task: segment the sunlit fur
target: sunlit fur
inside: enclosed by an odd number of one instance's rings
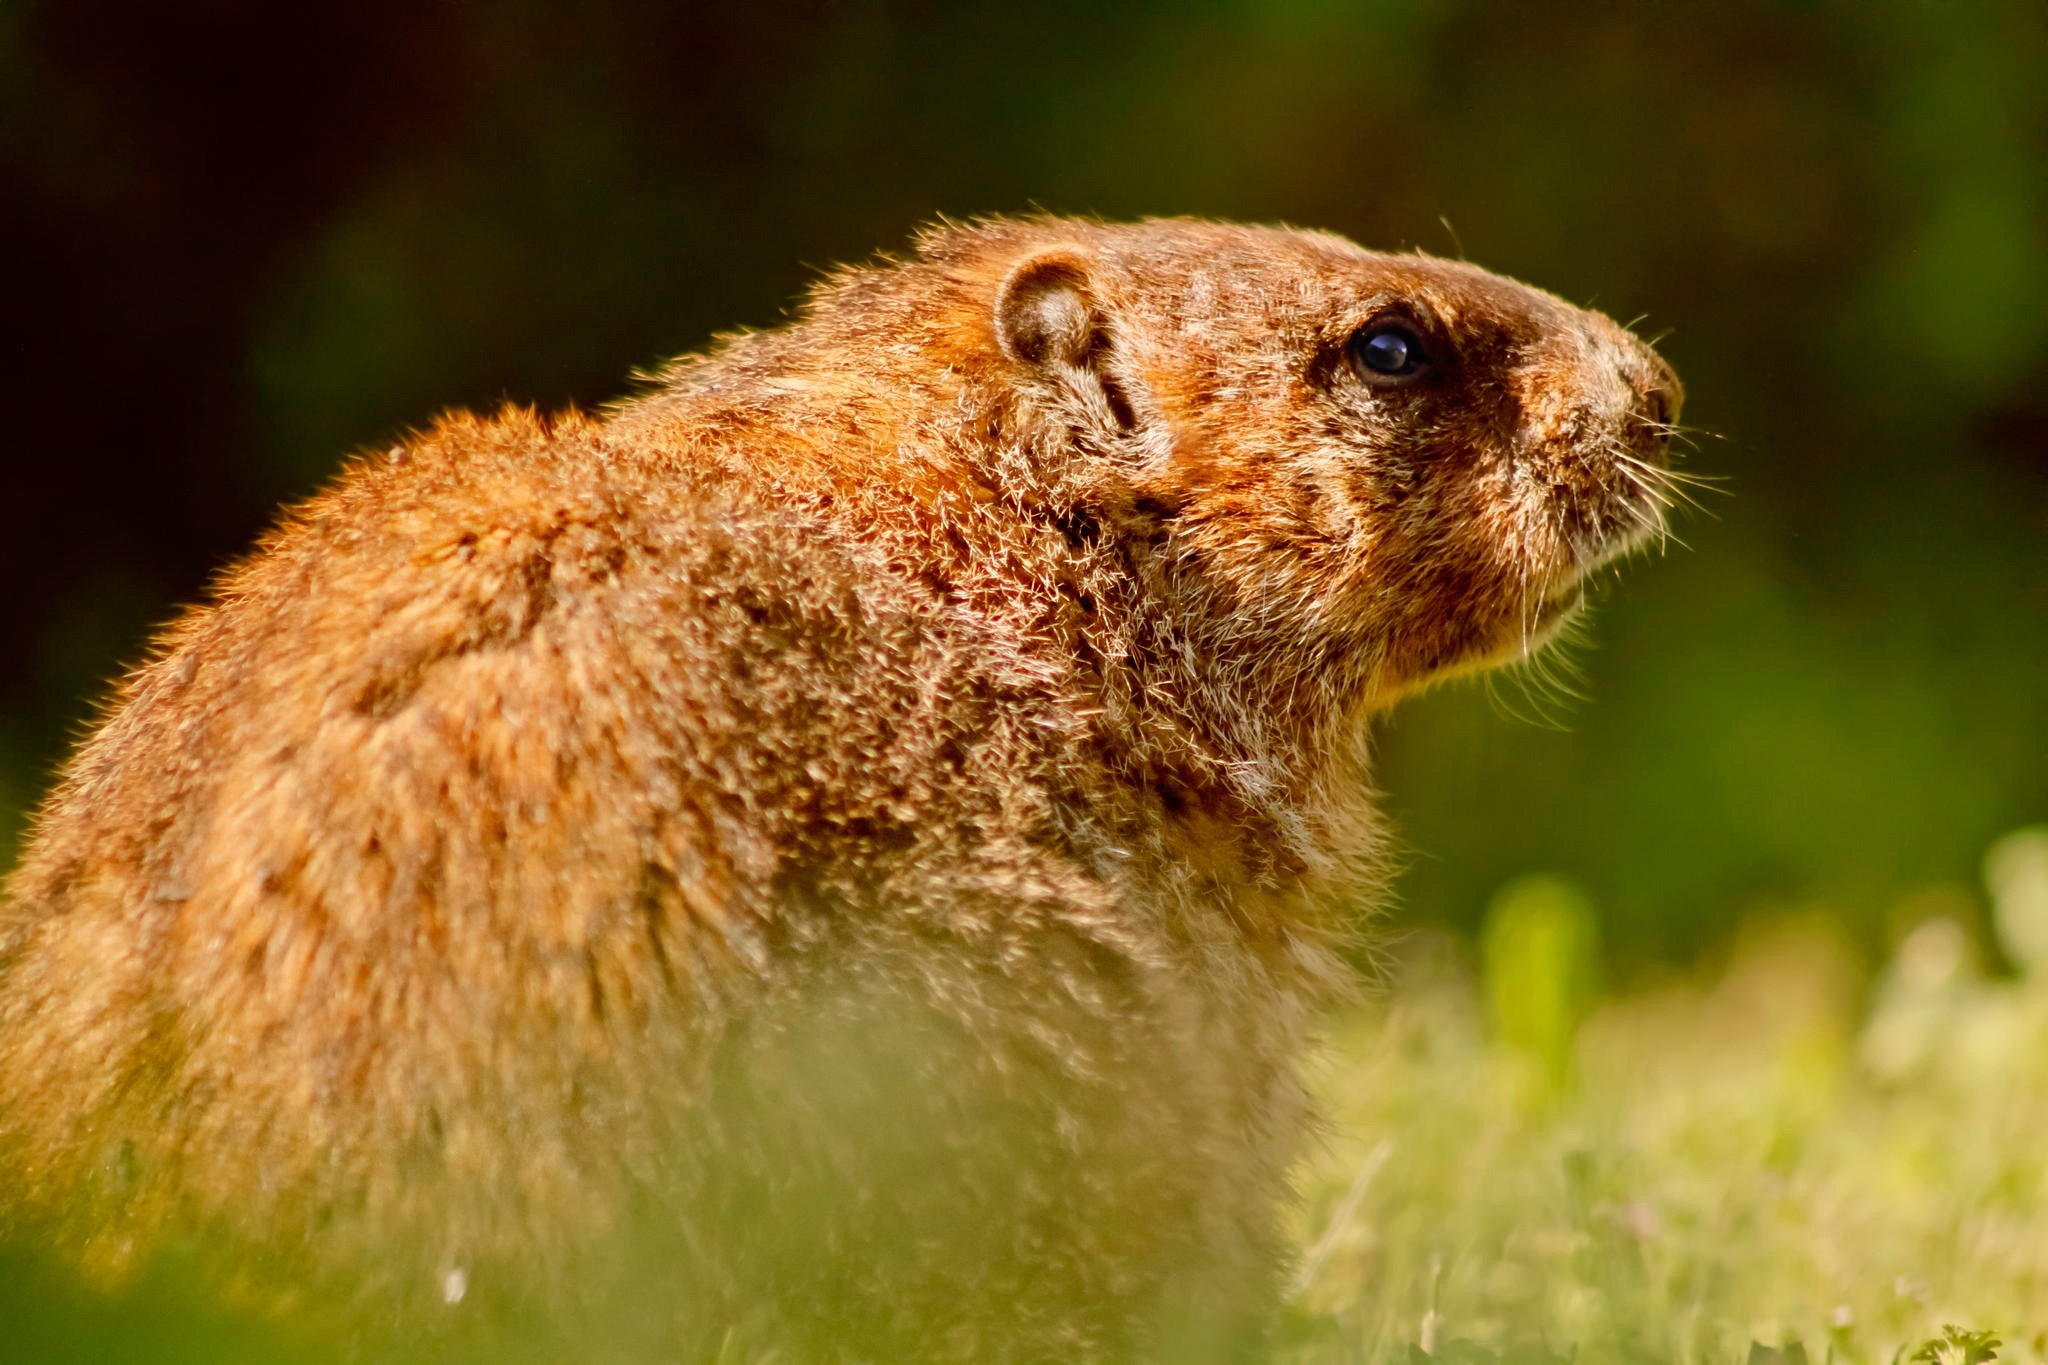
[[[749,1321],[795,1342],[856,1339],[884,1358],[1086,1358],[1145,1349],[1189,1314],[1255,1324],[1285,1270],[1276,1214],[1308,1117],[1291,1065],[1316,1007],[1345,982],[1341,950],[1375,888],[1378,839],[1366,773],[1368,715],[1434,678],[1537,651],[1591,571],[1661,526],[1677,382],[1649,349],[1606,319],[1463,263],[1367,252],[1329,235],[1175,220],[1123,226],[1044,218],[933,228],[911,257],[835,275],[788,327],[729,338],[600,416],[449,415],[295,510],[133,673],[47,803],[0,920],[0,1155],[16,1226],[113,1278],[172,1243],[201,1246],[247,1294],[332,1276],[381,1304],[379,1321],[430,1321],[489,1302],[596,1298],[630,1221],[666,1291],[652,1298],[694,1350]],[[1389,308],[1412,320],[1438,367],[1423,383],[1377,388],[1344,363],[1345,340]],[[905,1213],[904,1171],[935,1213]]]

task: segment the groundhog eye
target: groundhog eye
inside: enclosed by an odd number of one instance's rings
[[[1416,376],[1428,367],[1429,360],[1420,342],[1412,331],[1400,325],[1380,325],[1363,330],[1351,340],[1350,349],[1354,365],[1367,379],[1406,379]]]

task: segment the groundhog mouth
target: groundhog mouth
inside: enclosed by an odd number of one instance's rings
[[[1508,623],[1504,638],[1481,666],[1491,666],[1533,656],[1554,641],[1564,628],[1586,605],[1586,574],[1574,573],[1524,607],[1516,620]]]
[[[1469,621],[1467,631],[1454,637],[1439,639],[1417,667],[1404,668],[1393,676],[1398,679],[1397,693],[1433,681],[1466,676],[1534,658],[1556,639],[1569,621],[1585,607],[1588,572],[1573,569],[1545,588],[1531,582],[1527,591],[1502,604],[1508,609],[1495,619]]]
[[[1607,489],[1604,507],[1590,518],[1591,526],[1569,538],[1571,564],[1545,594],[1546,600],[1579,597],[1582,586],[1595,574],[1650,544],[1661,544],[1670,537],[1667,515],[1672,501],[1664,491],[1667,485],[1637,474],[1633,468],[1622,469],[1628,481],[1620,487]],[[1666,470],[1636,462],[1642,469],[1651,470],[1667,481],[1672,477]]]
[[[1596,574],[1642,548],[1668,535],[1661,505],[1646,495],[1638,499],[1625,499],[1619,513],[1608,518],[1597,536],[1588,543],[1574,544],[1572,561],[1523,611],[1517,638],[1509,642],[1510,648],[1526,657],[1554,639],[1560,629],[1586,606],[1588,586]]]
[[[1588,603],[1588,588],[1597,574],[1665,533],[1655,506],[1631,511],[1630,515],[1602,528],[1603,533],[1589,543],[1575,545],[1571,560],[1547,585],[1525,597],[1515,620],[1508,623],[1508,637],[1487,663],[1505,662],[1516,657],[1529,658],[1554,640],[1568,622],[1581,613]]]
[[[1585,579],[1584,575],[1575,575],[1569,582],[1546,593],[1539,602],[1533,615],[1532,627],[1548,633],[1578,612],[1586,603]]]

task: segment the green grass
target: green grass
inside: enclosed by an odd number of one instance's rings
[[[1597,964],[1589,911],[1569,886],[1543,879],[1508,889],[1495,903],[1479,954],[1425,935],[1397,950],[1389,992],[1334,1034],[1316,1077],[1333,1119],[1327,1141],[1304,1178],[1304,1269],[1285,1358],[1300,1365],[1406,1358],[1676,1362],[1766,1360],[2048,1360],[2048,829],[2005,839],[1987,861],[1992,926],[1980,945],[1970,926],[1984,918],[1962,888],[1934,891],[1901,909],[1912,925],[1888,960],[1869,966],[1832,931],[1822,910],[1771,914],[1740,933],[1726,961],[1693,975],[1603,997],[1588,985]],[[1987,974],[1984,956],[1999,955],[2010,971]]]
[[[1756,912],[1717,963],[1624,990],[1602,984],[1595,907],[1567,881],[1533,876],[1500,891],[1478,942],[1419,932],[1391,950],[1384,990],[1336,1025],[1312,1068],[1330,1123],[1302,1177],[1300,1285],[1282,1321],[1276,1359],[1289,1365],[1383,1362],[1775,1365],[2048,1362],[2048,826],[2008,836],[1987,859],[1986,891],[1935,887],[1900,906],[1897,946],[1874,962],[1849,944],[1826,906]],[[0,1256],[0,1360],[286,1361],[312,1358],[281,1331],[196,1312],[175,1276],[110,1308]]]

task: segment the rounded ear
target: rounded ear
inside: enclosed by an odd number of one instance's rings
[[[1088,260],[1077,247],[1054,247],[1034,254],[1012,269],[999,288],[995,310],[995,329],[1004,354],[1014,361],[1034,365],[1084,365],[1095,348],[1099,322],[1090,290]]]

